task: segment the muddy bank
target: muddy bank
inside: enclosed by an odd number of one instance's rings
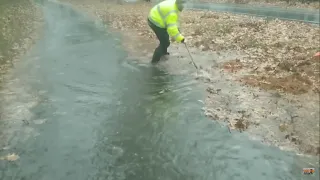
[[[191,64],[185,46],[173,43],[169,50],[171,54],[168,61],[164,61],[158,66],[165,66],[171,73],[185,73],[191,74],[206,84],[208,96],[205,103],[204,112],[213,119],[223,124],[228,123],[230,128],[248,132],[255,139],[289,150],[310,154],[319,154],[319,102],[318,98],[319,80],[319,60],[312,57],[314,53],[318,51],[319,27],[307,24],[258,18],[221,13],[194,11],[186,11],[181,14],[181,29],[185,35],[193,57],[202,68],[198,73]],[[121,30],[125,46],[131,54],[131,59],[137,59],[141,62],[149,63],[152,53],[157,44],[154,35],[147,25],[146,20],[150,5],[145,3],[133,4],[109,4],[96,1],[79,1],[67,0],[78,8],[86,11],[108,24],[116,30]]]
[[[231,3],[247,5],[251,5],[268,6],[274,6],[288,8],[299,8],[316,9],[320,9],[320,5],[319,1],[313,0],[315,1],[309,0],[310,1],[296,0],[196,0],[196,2],[215,3]]]
[[[17,92],[15,92],[9,87],[13,84],[17,84],[14,82],[8,82],[5,80],[11,75],[10,70],[21,57],[23,57],[32,46],[41,34],[42,24],[42,11],[32,0],[5,0],[0,3],[0,43],[0,114],[0,151],[6,146],[9,135],[15,133],[12,131],[19,131],[19,128],[14,128],[9,131],[10,127],[15,127],[21,124],[10,120],[9,119],[10,113],[6,110],[10,108],[10,112],[19,113],[16,106],[9,106],[14,103],[15,98],[22,98],[18,96],[22,94],[19,90],[24,89],[20,85]]]

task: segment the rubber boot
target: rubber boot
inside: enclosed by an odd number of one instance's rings
[[[160,47],[157,47],[154,52],[151,63],[155,64],[155,63],[159,62],[162,56],[162,51],[161,53]]]
[[[169,60],[169,57],[170,53],[166,52],[161,58],[161,60],[165,60],[165,61]]]

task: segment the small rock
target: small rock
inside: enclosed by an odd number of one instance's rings
[[[290,135],[288,133],[285,137],[285,139],[289,139],[290,137]]]
[[[26,120],[22,120],[23,124],[25,125],[29,125],[29,122]]]
[[[291,140],[293,142],[297,142],[298,138],[296,137],[292,137]]]
[[[33,120],[33,123],[38,125],[41,124],[42,124],[46,122],[46,119],[36,119],[38,120]]]
[[[14,154],[9,154],[6,156],[0,157],[0,160],[15,161],[20,158],[19,157],[19,156],[13,153]]]
[[[217,94],[222,90],[220,89],[215,90],[211,87],[208,87],[206,90],[211,94]]]
[[[213,88],[209,87],[206,89],[209,93],[214,94],[215,92],[215,90]]]
[[[282,132],[286,131],[288,127],[288,124],[284,123],[279,125],[279,130]]]

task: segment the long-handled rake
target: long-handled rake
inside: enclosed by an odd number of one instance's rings
[[[194,61],[192,56],[187,45],[185,44],[187,43],[184,43],[187,50],[189,54],[190,58],[191,59],[194,66],[197,70],[199,69],[198,68]],[[227,127],[230,134],[231,132],[231,130],[229,126],[227,124]],[[199,71],[197,71],[197,72],[198,72]]]
[[[191,59],[193,64],[198,71],[198,68],[194,61],[192,56],[187,45],[185,44],[187,43],[184,43],[187,50],[189,54],[190,58]]]

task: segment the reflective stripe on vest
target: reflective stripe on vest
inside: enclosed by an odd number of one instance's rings
[[[167,28],[175,26],[178,26],[177,23],[173,23],[175,24],[167,24]]]
[[[178,32],[177,34],[173,36],[174,39],[178,39],[176,38],[181,34]]]
[[[149,17],[148,19],[155,25],[160,28],[162,28],[160,24],[152,19],[152,18]]]
[[[172,10],[170,11],[165,15],[162,14],[160,7],[160,5],[157,5],[157,10],[159,14],[160,15],[163,22],[165,26],[165,28],[167,28],[166,19],[170,14],[175,13],[177,14],[178,12],[176,10]]]

